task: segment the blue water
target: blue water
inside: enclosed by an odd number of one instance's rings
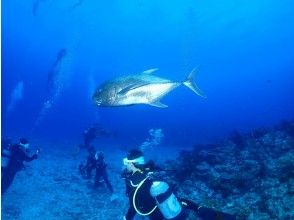
[[[247,132],[254,128],[271,126],[282,120],[294,119],[293,87],[294,61],[294,2],[289,0],[279,1],[269,0],[251,1],[218,1],[212,0],[192,1],[158,1],[154,0],[120,1],[81,1],[67,0],[62,1],[44,0],[21,1],[17,0],[2,0],[2,9],[2,134],[17,138],[23,136],[40,140],[80,140],[83,129],[96,122],[116,133],[116,142],[125,144],[136,145],[146,138],[149,128],[161,128],[164,132],[166,144],[187,147],[196,143],[211,142],[222,138],[234,130]],[[160,68],[156,75],[173,80],[183,80],[193,68],[198,66],[200,71],[196,78],[197,84],[208,97],[203,99],[184,87],[179,87],[161,100],[169,108],[163,109],[145,105],[111,108],[100,108],[95,106],[91,99],[95,87],[104,81],[125,74],[141,72],[151,68]],[[48,74],[54,63],[58,52],[64,47],[68,52],[61,65],[60,89],[48,111],[41,114],[45,99]]]

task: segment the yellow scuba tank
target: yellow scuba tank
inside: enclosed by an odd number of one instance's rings
[[[165,218],[166,219],[171,219],[176,217],[181,213],[182,209],[182,207],[180,203],[174,194],[169,186],[166,182],[158,181],[154,181],[150,189],[150,193],[153,198],[155,199],[158,207]]]

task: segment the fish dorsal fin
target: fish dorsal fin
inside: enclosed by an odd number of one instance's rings
[[[156,107],[163,108],[167,108],[168,106],[162,103],[158,100],[153,102],[147,103],[150,105]]]
[[[141,74],[151,74],[157,71],[159,69],[157,68],[152,68],[154,69],[149,69],[142,72]]]

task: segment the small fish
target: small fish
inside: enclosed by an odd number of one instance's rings
[[[138,74],[129,75],[113,79],[105,82],[98,87],[93,95],[93,99],[94,103],[98,106],[126,106],[140,104],[145,104],[153,106],[162,108],[166,108],[168,106],[160,102],[160,99],[176,88],[182,85],[185,85],[198,95],[204,98],[206,98],[205,94],[201,91],[193,81],[194,76],[198,69],[193,69],[185,81],[181,82],[177,82],[155,76],[154,77],[154,73],[159,69],[155,68],[154,69],[150,69]]]

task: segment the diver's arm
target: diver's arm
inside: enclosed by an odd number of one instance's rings
[[[32,156],[27,156],[26,154],[24,161],[28,162],[32,162],[31,161],[36,159],[39,157],[37,156],[39,155],[35,154]]]
[[[31,156],[30,156],[25,153],[23,153],[23,160],[26,162],[31,162],[33,160],[37,159],[38,157],[39,150],[37,150],[35,154]]]

